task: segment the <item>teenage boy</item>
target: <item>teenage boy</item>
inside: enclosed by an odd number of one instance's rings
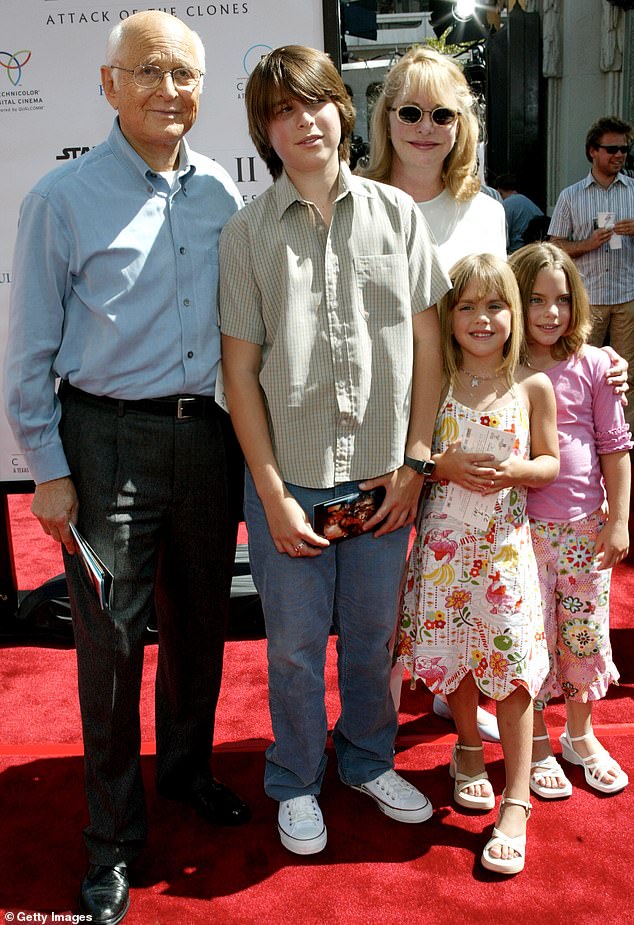
[[[346,162],[355,113],[343,83],[328,55],[314,49],[288,45],[262,58],[247,83],[246,98],[250,136],[276,182],[225,226],[220,245],[220,304],[225,392],[233,422],[248,463],[245,506],[253,577],[262,601],[268,642],[269,698],[275,740],[266,753],[265,791],[279,802],[278,827],[283,846],[303,856],[325,848],[326,830],[317,800],[324,774],[327,730],[324,671],[328,635],[333,622],[338,635],[338,664],[341,713],[332,733],[342,782],[371,796],[386,815],[403,822],[423,822],[433,814],[428,799],[393,770],[397,717],[390,693],[391,649],[400,580],[410,532],[425,474],[429,472],[430,444],[441,382],[439,327],[434,302],[449,288],[426,225],[412,199],[401,191],[352,176]],[[330,543],[312,528],[313,504],[380,486],[386,493],[362,535]]]

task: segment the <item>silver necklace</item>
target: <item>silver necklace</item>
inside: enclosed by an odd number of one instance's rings
[[[498,380],[502,377],[500,375],[492,376],[482,376],[464,368],[459,370],[459,372],[471,377],[470,387],[473,389],[477,388],[481,382],[494,381]]]

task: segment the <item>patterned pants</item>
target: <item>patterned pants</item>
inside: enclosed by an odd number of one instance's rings
[[[538,567],[550,666],[549,674],[535,702],[536,709],[542,709],[551,698],[563,695],[568,699],[583,703],[604,698],[609,684],[618,680],[619,674],[613,662],[609,634],[609,595],[611,570],[600,571],[595,556],[596,537],[605,521],[604,513],[597,511],[583,519],[569,523],[556,523],[531,520],[532,540]]]

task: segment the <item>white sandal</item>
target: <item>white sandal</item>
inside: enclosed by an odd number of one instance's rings
[[[525,862],[526,834],[510,837],[494,826],[492,836],[484,847],[481,859],[482,866],[487,869],[496,873],[511,875],[518,873],[524,868]],[[526,820],[530,817],[532,806],[529,802],[508,798],[503,795],[500,805],[500,814],[506,804],[522,806],[526,814]],[[491,856],[490,849],[495,845],[504,845],[517,853],[517,857],[504,858]]]
[[[572,764],[583,766],[587,784],[595,789],[607,794],[613,794],[625,788],[629,782],[628,776],[605,748],[601,747],[599,751],[585,758],[577,753],[572,743],[586,739],[593,735],[592,729],[589,733],[575,737],[570,736],[566,725],[563,733],[560,737],[562,748],[562,757]],[[618,771],[616,778],[610,782],[605,782],[602,778],[610,770]]]
[[[532,792],[545,799],[557,799],[570,797],[572,793],[572,786],[555,757],[551,754],[542,759],[531,762],[531,769],[529,781],[529,785]],[[547,777],[558,778],[564,782],[558,787],[547,787],[544,782]],[[540,736],[534,736],[533,741],[549,740],[548,734]]]
[[[466,775],[458,770],[457,753],[461,751],[483,751],[483,747],[466,746],[456,743],[453,750],[449,770],[450,776],[455,780],[453,797],[455,802],[459,805],[466,808],[484,811],[491,811],[495,806],[495,796],[492,790],[488,795],[477,796],[464,792],[469,786],[479,784],[479,785],[490,784],[486,770],[472,777]]]

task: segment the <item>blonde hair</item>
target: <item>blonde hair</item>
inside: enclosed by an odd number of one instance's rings
[[[458,261],[448,272],[453,286],[438,302],[444,370],[449,380],[453,383],[463,363],[462,349],[453,335],[452,313],[467,287],[475,281],[477,288],[477,297],[481,298],[492,292],[496,293],[502,301],[508,305],[511,312],[511,331],[503,349],[503,360],[498,370],[504,377],[509,386],[513,383],[516,370],[521,360],[524,336],[522,306],[517,282],[513,272],[506,261],[492,254],[466,256]]]
[[[250,136],[260,156],[265,162],[273,178],[277,179],[283,172],[282,161],[272,147],[269,140],[269,125],[274,115],[275,107],[282,99],[295,98],[311,105],[326,99],[334,103],[339,112],[341,127],[341,138],[339,146],[339,159],[345,161],[349,159],[351,137],[355,115],[351,99],[335,66],[326,53],[306,46],[290,45],[272,51],[261,59],[251,74],[247,83],[245,94],[249,131]]]
[[[442,181],[456,200],[465,201],[474,198],[480,187],[477,171],[477,146],[480,133],[480,125],[477,113],[477,100],[472,93],[461,69],[451,58],[425,46],[414,46],[389,70],[373,111],[370,136],[370,153],[368,166],[360,172],[366,177],[386,183],[390,182],[394,153],[389,130],[389,111],[399,99],[408,98],[417,93],[432,97],[438,104],[459,110],[455,143],[443,164]]]
[[[560,248],[548,242],[538,242],[524,246],[513,253],[508,262],[515,275],[519,286],[525,323],[527,318],[530,301],[537,275],[543,270],[561,270],[566,276],[571,296],[569,328],[551,348],[551,353],[554,359],[565,359],[573,354],[577,354],[589,338],[592,326],[587,292],[572,258]]]

